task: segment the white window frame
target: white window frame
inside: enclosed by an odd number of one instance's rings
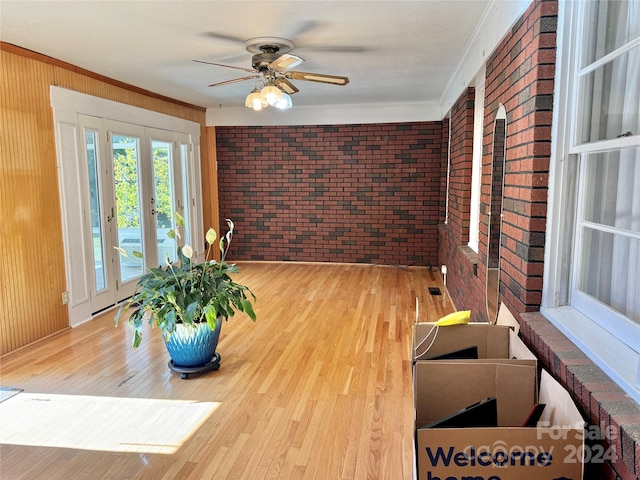
[[[474,108],[474,120],[473,143],[470,210],[469,229],[469,240],[468,245],[473,251],[478,252],[479,238],[479,222],[481,179],[482,169],[483,147],[484,117],[485,81],[485,66],[481,70],[476,76]]]
[[[445,214],[444,225],[448,224],[449,212],[449,205],[450,183],[451,162],[450,158],[451,138],[451,117],[449,114],[447,118],[448,125],[447,162],[446,181],[445,204]]]
[[[93,261],[93,257],[85,253],[83,247],[87,242],[77,233],[84,231],[85,214],[83,208],[81,185],[86,182],[80,153],[83,146],[79,144],[79,115],[85,115],[173,132],[180,135],[181,141],[187,141],[190,147],[187,176],[190,188],[191,230],[192,246],[200,258],[204,258],[204,242],[202,212],[202,199],[200,157],[200,141],[201,125],[195,122],[54,86],[50,86],[50,99],[54,120],[57,152],[58,178],[60,193],[66,280],[66,289],[69,293],[69,324],[73,327],[90,320],[93,312],[89,289],[88,263]]]
[[[640,403],[640,328],[634,324],[635,338],[623,340],[597,321],[597,312],[590,318],[570,304],[571,253],[574,243],[573,233],[576,208],[574,186],[578,172],[579,154],[589,151],[598,151],[634,145],[638,145],[638,135],[616,140],[607,140],[588,145],[575,146],[575,129],[578,105],[577,90],[577,69],[575,65],[581,34],[580,14],[581,2],[559,2],[557,44],[557,49],[552,136],[552,148],[550,166],[544,281],[541,312],[634,400]]]

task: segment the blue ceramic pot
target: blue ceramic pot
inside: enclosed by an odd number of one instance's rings
[[[216,327],[212,331],[207,323],[196,324],[192,327],[181,324],[178,324],[176,329],[166,344],[167,349],[172,360],[175,365],[185,367],[195,367],[207,364],[211,361],[214,356],[219,339],[223,318],[219,317],[216,322]]]

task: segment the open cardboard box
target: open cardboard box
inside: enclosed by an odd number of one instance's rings
[[[414,374],[415,390],[416,427],[421,426],[457,411],[488,397],[496,397],[498,406],[498,424],[502,426],[520,425],[526,418],[537,399],[537,362],[532,360],[490,359],[458,360],[418,361],[415,366]]]
[[[584,421],[566,390],[544,370],[540,376],[539,387],[536,358],[508,325],[510,321],[517,323],[507,308],[501,307],[503,325],[477,324],[441,327],[426,358],[466,346],[469,341],[478,346],[479,360],[414,360],[414,397],[415,405],[417,478],[421,480],[576,480],[583,478],[581,454],[584,449]],[[496,397],[498,407],[498,426],[482,428],[422,428],[427,424],[487,397]],[[521,427],[536,402],[547,404],[537,427]],[[420,343],[423,337],[432,327],[432,323],[417,323],[414,333],[414,347]]]
[[[413,360],[428,360],[438,356],[469,347],[477,347],[479,359],[497,359],[514,358],[535,360],[536,358],[518,337],[519,324],[508,309],[502,303],[500,307],[496,324],[482,323],[473,322],[465,325],[457,325],[434,327],[435,323],[418,322],[414,325],[413,344]]]
[[[417,472],[419,480],[578,480],[583,478],[584,421],[566,391],[544,370],[541,375],[539,403],[547,403],[537,427],[520,427],[535,402],[535,365],[526,366],[526,361],[500,360],[467,362],[457,361],[430,361],[418,362],[415,367]],[[498,403],[498,427],[478,428],[421,428],[426,424],[487,396],[496,396]]]

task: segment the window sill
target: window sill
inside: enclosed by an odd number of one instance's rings
[[[541,309],[544,316],[576,345],[590,359],[618,384],[630,397],[640,404],[640,389],[638,385],[638,368],[640,359],[638,353],[626,345],[590,319],[570,306]]]
[[[464,256],[472,267],[473,274],[477,276],[478,257],[478,253],[468,246],[465,245],[458,247],[458,251]]]
[[[617,458],[612,462],[616,471],[624,479],[638,478],[637,452],[640,452],[640,405],[637,399],[639,392],[636,388],[635,397],[622,389],[618,380],[619,375],[610,374],[601,368],[599,359],[594,361],[587,356],[587,347],[583,350],[582,337],[587,336],[598,341],[608,342],[587,325],[594,323],[588,319],[579,317],[570,306],[543,310],[544,315],[540,312],[529,312],[520,315],[522,337],[541,362],[567,389],[589,423],[610,434],[604,440],[606,448],[610,445],[614,448]],[[632,362],[627,365],[627,370],[637,368],[638,362],[637,353],[635,360],[623,352],[610,350]],[[578,321],[583,328],[578,335],[567,334],[567,327]]]

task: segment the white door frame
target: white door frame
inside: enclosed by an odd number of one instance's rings
[[[201,253],[204,249],[201,193],[200,158],[199,150],[201,125],[198,123],[131,106],[54,86],[50,86],[50,100],[53,111],[61,211],[65,262],[66,288],[68,295],[69,324],[73,327],[92,319],[93,311],[89,275],[93,270],[93,257],[86,249],[91,239],[87,237],[88,207],[88,194],[86,190],[86,163],[82,160],[80,152],[85,146],[79,143],[82,138],[79,123],[79,115],[86,115],[181,133],[188,136],[191,151],[187,172],[190,199],[198,202],[190,206],[192,217],[190,232],[194,250]]]

